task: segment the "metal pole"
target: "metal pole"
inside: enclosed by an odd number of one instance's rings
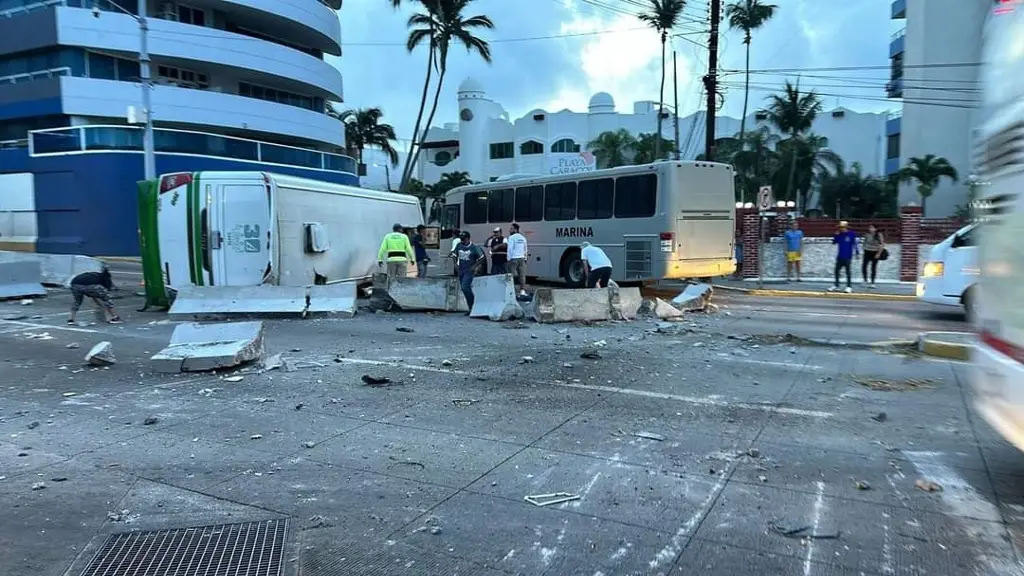
[[[721,0],[711,0],[710,21],[711,29],[709,43],[709,67],[708,72],[704,79],[707,95],[705,159],[709,161],[714,161],[715,129],[715,115],[717,103],[717,79],[719,26],[721,5]]]
[[[138,5],[138,14],[137,19],[140,30],[140,47],[139,56],[142,91],[142,103],[145,121],[143,148],[144,156],[144,180],[152,180],[156,178],[156,174],[151,99],[152,84],[151,79],[150,60],[148,43],[147,0],[139,0]]]
[[[673,49],[673,85],[674,131],[675,157],[676,160],[680,160],[680,150],[679,146],[680,142],[679,129],[678,100],[678,87],[676,51]]]

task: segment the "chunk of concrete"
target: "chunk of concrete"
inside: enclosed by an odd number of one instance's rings
[[[611,318],[615,320],[632,320],[636,317],[643,302],[643,298],[639,287],[631,287],[621,288],[617,284],[613,285],[610,284],[607,289],[611,311]]]
[[[158,371],[167,373],[208,371],[232,367],[261,359],[264,353],[264,328],[262,322],[231,322],[210,324],[190,323],[179,324],[175,329],[168,346],[150,358]]]
[[[667,302],[659,298],[653,298],[651,311],[658,319],[673,319],[682,317],[684,313]]]
[[[686,311],[695,311],[705,309],[710,302],[713,290],[711,285],[703,283],[694,284],[688,285],[684,291],[671,300],[671,304],[678,309]]]
[[[0,300],[25,298],[39,296],[46,296],[47,292],[41,283],[41,272],[40,263],[33,261],[11,261],[9,262],[0,262]]]
[[[103,341],[92,347],[85,357],[85,361],[90,365],[100,367],[110,366],[116,363],[112,348],[111,342],[107,341]]]

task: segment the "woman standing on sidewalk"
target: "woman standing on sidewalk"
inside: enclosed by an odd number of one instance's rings
[[[878,263],[885,248],[884,243],[884,237],[880,231],[872,224],[868,228],[868,232],[864,237],[862,267],[862,274],[865,284],[869,284],[869,288],[875,289]],[[870,284],[868,272],[870,266]]]

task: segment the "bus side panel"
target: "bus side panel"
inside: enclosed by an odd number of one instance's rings
[[[143,280],[146,305],[162,307],[168,307],[169,303],[166,292],[162,268],[162,260],[160,256],[158,222],[158,180],[144,180],[138,182],[138,213],[140,252],[142,259]]]
[[[188,189],[191,184],[186,184],[159,194],[157,201],[158,252],[161,260],[160,266],[166,288],[176,289],[181,286],[194,283],[191,272],[189,261],[188,241],[189,233],[187,222],[188,202]]]

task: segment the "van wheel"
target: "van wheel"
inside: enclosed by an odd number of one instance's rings
[[[561,275],[567,285],[572,288],[580,288],[585,286],[585,278],[583,262],[579,250],[573,250],[565,253],[562,258],[561,265]]]
[[[973,287],[966,290],[961,299],[961,300],[965,315],[968,321],[972,322],[975,320],[977,312],[974,291]]]

